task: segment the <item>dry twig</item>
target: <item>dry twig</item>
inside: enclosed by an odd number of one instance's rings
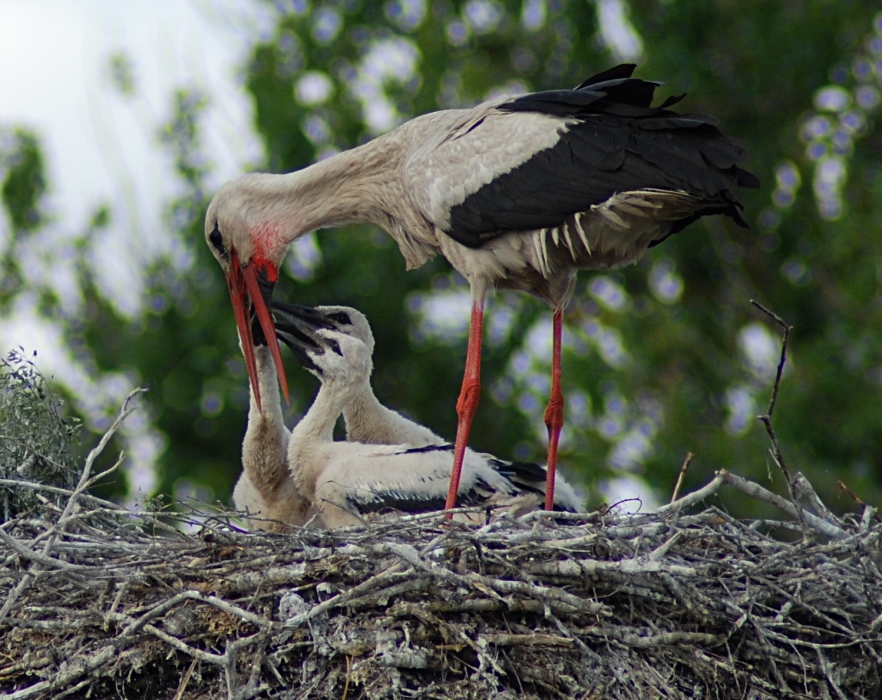
[[[795,499],[792,479],[788,468],[784,460],[776,434],[772,426],[772,418],[776,404],[786,361],[788,342],[792,327],[776,314],[755,300],[751,300],[751,304],[768,316],[782,329],[782,346],[768,407],[766,413],[757,417],[764,425],[772,445],[772,455],[773,459],[783,474],[792,500]]]

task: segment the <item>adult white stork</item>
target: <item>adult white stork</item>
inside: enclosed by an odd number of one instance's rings
[[[294,490],[308,499],[320,525],[330,528],[358,525],[374,513],[386,511],[417,513],[439,509],[444,504],[452,466],[451,455],[453,447],[428,429],[381,405],[371,388],[373,338],[365,316],[348,307],[320,307],[316,309],[273,304],[279,313],[276,323],[279,337],[292,349],[301,363],[321,380],[321,387],[310,409],[291,432],[286,460]],[[545,468],[531,463],[511,462],[466,450],[458,496],[463,504],[484,506],[489,510],[519,515],[544,504]],[[555,510],[577,512],[582,504],[570,485],[560,479],[553,506]],[[348,442],[333,441],[333,428],[342,411],[346,421]],[[316,331],[304,338],[304,324],[314,324]],[[465,519],[472,522],[481,519],[466,515]]]
[[[206,210],[205,239],[226,274],[239,331],[246,349],[251,347],[246,307],[249,297],[269,343],[286,395],[287,389],[267,305],[288,243],[313,230],[351,222],[374,223],[387,231],[397,242],[409,268],[419,266],[440,252],[471,284],[472,310],[464,378],[457,405],[459,417],[447,507],[454,506],[462,462],[480,392],[480,363],[484,304],[488,289],[520,289],[547,301],[553,309],[552,389],[544,419],[549,431],[547,500],[553,503],[557,447],[563,420],[560,360],[562,310],[573,292],[578,269],[615,268],[635,262],[650,248],[704,215],[724,214],[747,227],[735,189],[760,186],[756,177],[738,166],[747,153],[719,130],[713,117],[679,114],[669,109],[681,96],[652,107],[656,83],[630,77],[636,66],[626,63],[591,77],[576,88],[498,98],[469,109],[445,110],[417,117],[366,144],[286,175],[251,174],[224,185]],[[257,386],[254,357],[246,357],[253,386]]]

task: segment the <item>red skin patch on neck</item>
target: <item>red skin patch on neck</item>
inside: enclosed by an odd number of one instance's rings
[[[259,270],[265,274],[267,281],[275,284],[278,280],[278,269],[275,264],[271,261],[255,254],[252,258],[252,264]]]
[[[250,232],[253,248],[251,262],[267,273],[270,282],[278,281],[278,268],[288,243],[284,238],[277,225],[267,222],[262,222],[252,228]]]

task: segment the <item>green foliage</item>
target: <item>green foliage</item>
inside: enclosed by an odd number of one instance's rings
[[[0,190],[3,205],[9,213],[14,230],[18,232],[26,232],[37,228],[41,222],[38,203],[46,188],[43,159],[36,136],[25,129],[16,129],[8,134],[0,134],[0,175],[2,179]]]
[[[563,362],[569,421],[562,462],[587,485],[592,506],[602,497],[594,488],[623,472],[643,476],[666,498],[687,450],[695,454],[684,489],[706,480],[714,469],[725,468],[756,478],[778,476],[767,455],[768,440],[755,415],[765,410],[780,344],[778,330],[748,302],[754,297],[794,326],[775,423],[786,459],[829,495],[840,478],[869,501],[882,501],[882,236],[882,143],[875,125],[882,93],[882,21],[875,3],[659,3],[631,0],[629,17],[643,46],[637,75],[665,80],[660,96],[688,92],[682,109],[715,114],[725,132],[745,143],[764,188],[741,193],[752,229],[744,232],[725,219],[702,220],[651,251],[640,264],[620,272],[582,276],[566,319],[570,336]],[[273,25],[255,41],[243,75],[271,172],[301,168],[327,153],[363,142],[396,122],[433,109],[469,105],[499,91],[569,86],[618,61],[600,38],[599,4],[575,0],[559,2],[423,2],[260,3]],[[181,260],[160,259],[149,266],[146,311],[134,320],[120,318],[100,292],[85,261],[80,272],[87,310],[68,336],[89,349],[99,371],[128,371],[149,387],[150,418],[169,442],[160,458],[161,490],[172,494],[182,479],[209,487],[218,498],[227,499],[240,468],[238,455],[247,408],[247,382],[222,276],[203,243],[202,220],[212,159],[200,140],[204,113],[221,107],[209,96],[190,88],[177,91],[159,138],[170,157],[180,193],[166,210],[167,233],[175,236]],[[421,321],[426,298],[467,288],[440,259],[409,273],[389,236],[366,227],[348,227],[315,235],[315,250],[295,248],[277,294],[293,302],[352,304],[367,313],[377,335],[375,386],[382,400],[452,438],[465,346],[464,338],[427,333]],[[489,303],[488,316],[510,317],[510,331],[488,339],[484,355],[485,389],[473,432],[473,447],[519,458],[544,458],[543,421],[550,353],[526,341],[541,336],[550,314],[539,302],[501,293]],[[44,185],[39,150],[24,139],[17,160],[4,159],[3,203],[16,230],[30,230],[42,221],[37,204]],[[315,389],[315,379],[291,364],[292,421],[306,408]],[[116,56],[111,69],[121,92],[130,97],[135,84],[130,64]],[[845,101],[841,107],[825,103],[821,91],[833,87]],[[109,224],[108,210],[97,210],[93,228]],[[304,87],[307,77],[323,88],[311,96]],[[750,352],[765,348],[761,366]]]
[[[58,502],[62,497],[50,492],[41,493],[32,488],[24,488],[10,484],[9,480],[20,480],[57,487],[70,488],[76,484],[80,467],[76,448],[80,435],[80,424],[78,420],[63,415],[61,401],[52,392],[32,361],[17,351],[13,351],[4,359],[0,360],[0,476],[4,481],[0,486],[0,523],[42,508],[38,495],[50,502]]]

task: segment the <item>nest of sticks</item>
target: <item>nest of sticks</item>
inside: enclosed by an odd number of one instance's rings
[[[870,700],[882,697],[882,524],[873,507],[863,504],[858,515],[838,517],[829,511],[806,480],[786,467],[771,422],[789,329],[783,326],[785,343],[768,413],[760,418],[769,433],[772,457],[786,479],[786,498],[724,470],[699,489],[650,514],[628,515],[613,509],[587,514],[532,513],[519,519],[502,517],[481,528],[443,520],[438,513],[381,520],[361,529],[326,531],[304,528],[280,534],[242,532],[233,513],[179,513],[177,517],[199,527],[186,535],[167,513],[133,513],[88,494],[95,460],[132,407],[130,403],[88,458],[75,488],[2,477],[0,486],[41,504],[39,517],[20,509],[0,527],[0,698],[405,698],[790,699]],[[718,506],[727,491],[741,493],[778,511],[777,519],[735,519]]]
[[[555,517],[537,513],[480,527],[446,523],[436,514],[378,522],[365,529],[341,531],[296,529],[287,534],[243,533],[223,513],[204,518],[197,534],[185,534],[157,515],[130,515],[75,488],[47,517],[11,520],[0,527],[0,589],[0,697],[9,698],[407,698],[809,698],[870,699],[882,696],[882,525],[869,505],[860,516],[840,519],[821,507],[806,508],[728,472],[719,472],[709,484],[650,515],[624,515],[613,511]],[[735,489],[780,508],[781,521],[737,520],[715,506],[698,507],[727,489]],[[802,500],[820,504],[806,482],[795,479]]]

